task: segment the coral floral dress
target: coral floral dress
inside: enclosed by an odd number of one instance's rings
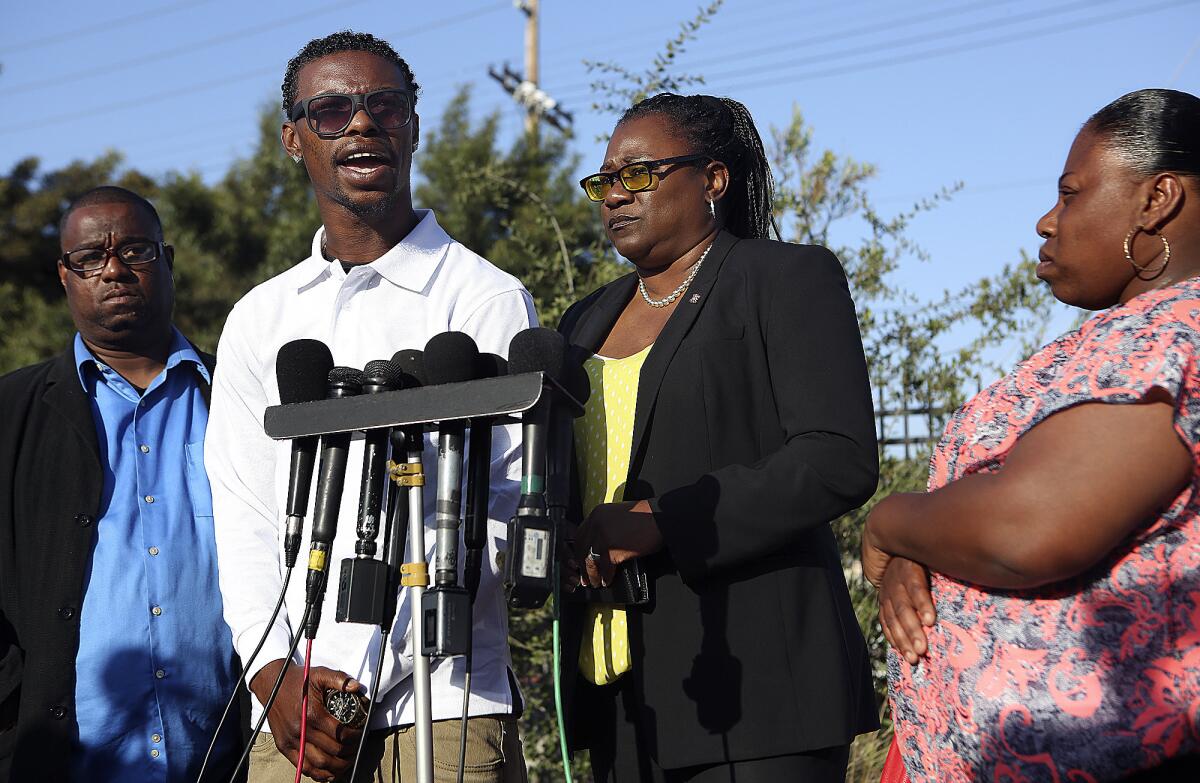
[[[928,632],[929,655],[914,667],[892,652],[889,659],[890,692],[898,747],[913,783],[950,783],[954,781],[1102,783],[1161,763],[1168,758],[1200,752],[1200,470],[1196,468],[1191,482],[1159,517],[1145,520],[1115,551],[1089,571],[1068,581],[1032,590],[992,590],[934,574],[931,586],[939,617]],[[968,474],[999,470],[1019,437],[1051,414],[1084,402],[1133,403],[1158,386],[1175,400],[1175,431],[1200,466],[1200,281],[1193,279],[1136,297],[1088,320],[1082,327],[1055,340],[970,401],[952,417],[931,461],[930,491]]]

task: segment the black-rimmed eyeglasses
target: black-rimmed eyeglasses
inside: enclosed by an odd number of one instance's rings
[[[711,160],[709,156],[698,154],[692,154],[647,161],[639,161],[628,164],[613,172],[601,172],[587,176],[580,180],[580,185],[589,199],[594,202],[600,202],[605,199],[615,182],[619,180],[624,188],[630,192],[652,191],[657,189],[661,175],[654,171],[664,166]]]
[[[164,243],[160,241],[134,240],[113,248],[85,248],[69,252],[60,257],[67,269],[82,273],[92,272],[102,269],[107,263],[110,256],[115,257],[127,266],[136,266],[150,263],[161,257],[164,251]]]
[[[361,94],[323,94],[298,102],[288,117],[293,123],[306,116],[309,129],[320,136],[337,136],[345,131],[360,108],[365,109],[375,124],[382,130],[395,130],[403,127],[411,121],[413,110],[411,96],[405,89],[383,89]]]

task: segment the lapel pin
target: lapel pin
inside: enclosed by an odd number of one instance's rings
[[[698,303],[701,297],[700,293],[694,293],[689,300],[692,304]]]

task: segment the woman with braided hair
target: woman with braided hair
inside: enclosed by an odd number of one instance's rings
[[[589,750],[597,782],[843,781],[852,737],[878,727],[867,654],[846,589],[830,521],[863,503],[875,490],[878,466],[872,406],[857,319],[841,265],[828,249],[770,240],[772,179],[761,141],[746,107],[730,98],[660,94],[630,107],[616,126],[599,172],[581,180],[617,251],[634,265],[632,272],[573,305],[559,326],[592,383],[584,414],[574,425],[580,524],[566,578],[576,602],[567,613],[563,670],[571,744]],[[627,585],[634,561],[648,584],[644,596]]]

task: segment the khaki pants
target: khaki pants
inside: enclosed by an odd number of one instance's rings
[[[516,718],[476,717],[468,721],[464,783],[526,783],[527,777]],[[415,733],[412,726],[375,730],[368,734],[357,776],[352,783],[415,783]],[[248,783],[293,783],[296,769],[277,749],[272,736],[264,731],[259,735],[251,751]],[[461,720],[444,720],[433,723],[434,783],[457,783]],[[304,775],[301,780],[311,783],[311,779]]]

